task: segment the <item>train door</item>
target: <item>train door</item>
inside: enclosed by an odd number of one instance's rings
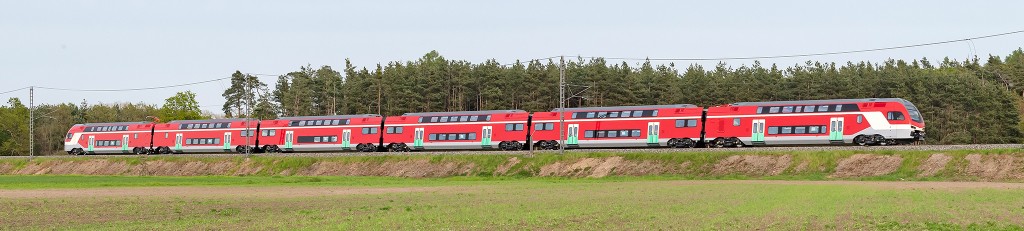
[[[844,117],[834,117],[830,119],[829,137],[829,141],[833,143],[843,143],[843,137]]]
[[[652,145],[654,146],[658,146],[659,142],[660,124],[659,122],[648,122],[648,127],[647,125],[648,130],[647,135],[647,143],[650,147]]]
[[[286,130],[284,140],[285,138],[285,149],[291,150],[293,147],[294,136],[293,131],[287,131]]]
[[[485,149],[487,149],[491,148],[492,132],[492,126],[483,126],[482,128],[481,143],[481,147]]]
[[[87,150],[88,152],[92,152],[94,151],[95,141],[95,137],[91,135],[90,135],[88,139],[88,145]]]
[[[231,149],[231,139],[232,135],[231,132],[226,132],[224,133],[223,142],[223,149],[226,151],[230,151]],[[247,132],[246,134],[248,134]]]
[[[122,153],[129,153],[130,150],[128,150],[129,144],[129,135],[126,134],[122,136],[121,149],[122,147]]]
[[[578,135],[579,133],[579,125],[577,124],[569,124],[568,127],[566,144],[569,145],[579,145]]]
[[[180,151],[182,150],[182,146],[183,134],[181,133],[176,133],[175,138],[175,151]]]
[[[342,139],[341,137],[342,143],[342,149],[345,150],[350,150],[351,148],[350,142],[351,130],[349,129],[344,129],[342,133]]]
[[[751,140],[752,144],[764,144],[765,139],[764,134],[765,124],[765,120],[763,119],[754,119],[752,123],[752,135]]]
[[[420,127],[422,128],[415,128],[414,133],[414,142],[413,147],[416,149],[423,149],[424,137],[424,128]]]

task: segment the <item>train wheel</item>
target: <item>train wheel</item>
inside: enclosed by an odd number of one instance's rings
[[[558,150],[560,147],[560,143],[559,145],[558,141],[549,141],[548,143],[551,151],[552,150]]]
[[[677,139],[673,138],[671,138],[671,139],[667,141],[667,146],[671,148],[680,148],[679,141]]]
[[[513,149],[513,150],[518,151],[523,150],[523,144],[522,144],[517,141],[513,141],[512,140],[511,145]]]
[[[363,146],[366,148],[364,152],[372,152],[376,150],[377,149],[375,145],[371,144],[367,144]]]
[[[399,147],[401,152],[408,152],[412,150],[404,143],[399,143]]]
[[[883,136],[879,134],[874,134],[873,137],[874,142],[879,145],[882,146],[888,145],[888,143],[884,136]]]
[[[733,137],[732,139],[731,137],[732,144],[733,142],[733,147],[740,148],[744,147],[745,145],[739,138]]]
[[[680,140],[680,145],[685,148],[691,148],[695,147],[696,143],[692,139],[688,138],[684,138],[681,142]]]
[[[867,137],[863,135],[859,135],[854,138],[854,143],[860,146],[868,146],[870,143],[868,137]]]
[[[725,140],[722,138],[715,138],[712,143],[713,147],[720,148],[726,147],[725,146]]]

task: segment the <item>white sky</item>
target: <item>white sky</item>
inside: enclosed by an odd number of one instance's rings
[[[346,57],[358,66],[416,59],[433,49],[447,58],[479,62],[493,57],[502,63],[560,55],[673,58],[755,56],[812,53],[876,48],[959,39],[1024,29],[1024,20],[1020,16],[1024,1],[699,1],[358,1],[28,1],[0,0],[0,92],[31,85],[83,89],[131,88],[179,84],[226,77],[235,71],[281,75],[308,64],[313,66],[330,65],[341,72]],[[946,56],[961,60],[975,53],[983,59],[989,54],[1003,56],[1024,45],[1024,33],[975,41],[973,47],[966,42],[890,51],[820,57],[759,60],[767,65],[791,66],[809,59],[834,62],[927,58],[937,61]],[[91,103],[138,102],[158,104],[178,91],[193,90],[204,109],[219,113],[223,90],[229,85],[228,81],[191,86],[139,92],[75,92],[36,90],[36,103],[81,102],[84,98]],[[1,95],[0,98],[18,97],[27,102],[28,90]],[[728,61],[733,67],[753,61]],[[263,77],[264,82],[272,85],[276,77]],[[681,69],[691,63],[676,62]],[[717,62],[699,62],[709,67]]]

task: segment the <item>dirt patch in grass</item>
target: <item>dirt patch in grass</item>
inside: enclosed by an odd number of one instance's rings
[[[971,154],[964,157],[969,162],[963,174],[988,180],[1015,179],[1024,179],[1024,173],[1022,173],[1024,165],[1024,158],[1020,158],[1009,155],[990,155]]]
[[[794,172],[804,172],[807,170],[809,163],[809,161],[805,160],[803,161],[795,167],[793,169]]]
[[[507,160],[507,162],[497,167],[493,174],[495,176],[502,175],[506,175],[511,168],[516,165],[520,163],[522,161],[518,158],[516,157],[512,157]]]
[[[10,172],[13,168],[14,167],[13,164],[7,163],[0,163],[0,174],[2,174]]]
[[[918,166],[919,173],[916,177],[928,177],[933,176],[939,172],[944,170],[949,161],[953,159],[951,156],[943,154],[932,154],[931,156]]]
[[[751,176],[772,176],[780,174],[791,165],[792,159],[791,155],[773,156],[749,155],[733,155],[716,163],[712,169],[711,174],[718,175],[739,174]]]
[[[774,180],[685,180],[683,181],[666,181],[666,184],[677,185],[695,185],[718,184],[753,184],[776,185],[833,185],[856,186],[863,186],[876,187],[890,189],[924,189],[947,190],[972,189],[1024,189],[1024,183],[990,182],[953,182],[931,181],[910,181],[900,182],[878,181],[849,181],[841,180],[819,181],[796,181]]]
[[[900,166],[903,160],[902,157],[886,155],[860,154],[856,154],[854,155],[839,161],[834,173],[829,177],[840,178],[875,176],[879,176],[889,174],[895,172]]]
[[[462,175],[470,175],[476,167],[476,163],[441,162],[433,163],[425,159],[407,160],[391,162],[364,162],[350,163],[328,162],[317,162],[308,167],[296,171],[295,175],[314,176],[335,176],[339,175],[346,176],[384,176],[420,178],[425,177],[442,177]]]
[[[663,161],[651,160],[628,160],[618,156],[598,158],[584,158],[574,161],[563,161],[545,165],[540,167],[540,171],[535,176],[583,177],[588,177],[597,178],[615,175],[624,176],[638,176],[653,175],[676,174],[684,173],[691,162],[685,162],[677,165],[673,164],[668,164]]]

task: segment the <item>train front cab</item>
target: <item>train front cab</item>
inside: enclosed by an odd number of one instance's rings
[[[122,122],[118,123],[101,123],[77,124],[71,127],[65,137],[64,144],[64,151],[71,155],[94,154],[120,154],[139,153],[142,147],[148,146],[149,142],[151,124],[140,122]]]
[[[566,108],[565,115],[565,145],[569,148],[609,148],[632,147],[694,147],[699,140],[703,108],[687,104],[677,105],[658,105],[603,107]],[[533,117],[535,147],[542,149],[558,149],[560,113],[559,109],[549,112],[536,112]]]
[[[708,144],[717,147],[752,145],[795,145],[840,144],[881,145],[910,143],[924,138],[924,122],[918,110],[908,101],[896,98],[870,98],[863,99],[810,100],[800,101],[754,102],[737,103],[709,108],[706,126]]]
[[[384,146],[390,151],[435,150],[522,150],[526,142],[529,113],[522,110],[492,110],[488,111],[431,112],[423,113],[406,113],[401,116],[393,116],[385,118]]]

